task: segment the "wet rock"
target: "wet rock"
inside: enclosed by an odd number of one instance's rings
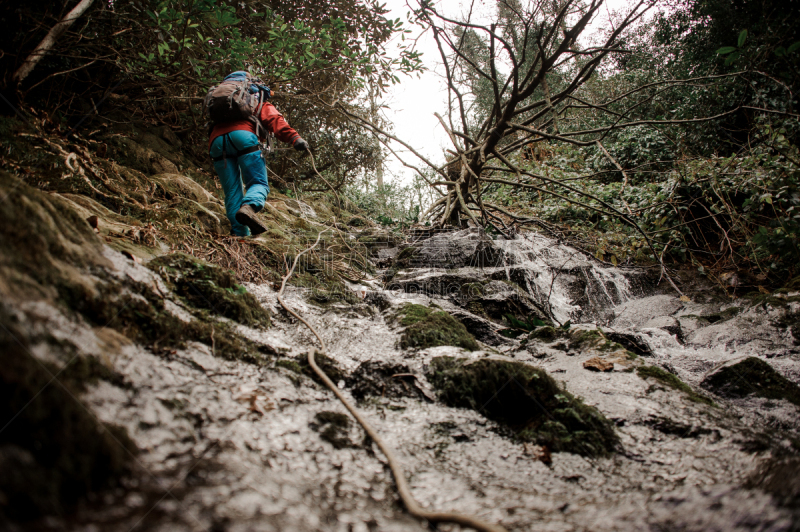
[[[613,331],[605,331],[604,334],[607,339],[611,341],[619,344],[629,351],[640,356],[653,356],[653,350],[640,333],[632,333]]]
[[[314,420],[311,424],[311,428],[318,432],[321,438],[331,444],[336,449],[340,449],[355,446],[349,437],[348,430],[350,426],[350,418],[344,413],[329,411],[324,411],[316,414]]]
[[[543,370],[517,362],[493,359],[471,361],[449,357],[438,357],[431,360],[429,379],[438,392],[440,400],[451,406],[474,409],[486,416],[511,428],[521,440],[545,445],[554,452],[570,452],[587,456],[601,456],[609,454],[616,448],[618,441],[611,422],[593,407],[587,405],[564,390]]]
[[[682,308],[683,304],[677,296],[665,295],[656,295],[630,301],[621,305],[615,309],[615,317],[611,325],[620,329],[636,327],[640,326],[646,323],[651,319],[663,316],[670,316]]]
[[[708,325],[708,322],[700,316],[694,315],[686,315],[680,316],[679,314],[676,318],[681,331],[685,338],[690,336],[699,329]]]
[[[415,258],[421,264],[431,268],[453,269],[465,267],[474,267],[497,266],[502,253],[490,244],[491,240],[481,232],[476,230],[464,230],[466,231],[449,232],[437,234],[423,241],[416,246]]]
[[[784,399],[800,407],[800,386],[782,376],[766,362],[756,357],[749,357],[744,360],[735,364],[722,367],[706,377],[700,385],[724,397],[740,398],[753,395],[770,399]]]
[[[0,368],[0,419],[3,429],[0,433],[0,521],[5,517],[27,520],[49,514],[58,514],[68,510],[91,490],[106,488],[120,477],[127,467],[131,454],[137,450],[125,430],[117,426],[100,423],[79,399],[89,378],[86,374],[93,366],[63,372],[54,364],[35,359],[31,353],[31,347],[22,343],[27,336],[12,325],[13,321],[5,311],[0,309],[0,352],[3,358]],[[59,345],[55,338],[49,337],[48,342]],[[54,385],[50,386],[58,375],[62,378]]]
[[[655,416],[648,419],[643,423],[664,434],[673,435],[682,438],[695,438],[705,434],[709,434],[713,431],[708,428],[700,426],[696,426],[680,422],[664,416]]]
[[[456,302],[471,312],[499,322],[505,319],[509,315],[521,320],[534,318],[541,321],[545,320],[549,322],[549,318],[519,286],[509,281],[494,280],[483,283],[469,283],[461,285],[458,292],[454,296]]]
[[[521,235],[513,240],[491,239],[473,229],[437,235],[401,249],[385,277],[392,289],[402,289],[409,293],[420,293],[455,296],[460,292],[462,286],[474,283],[485,284],[490,281],[504,281],[513,283],[520,287],[524,306],[532,306],[519,315],[535,314],[541,317],[552,315],[561,323],[571,320],[575,322],[601,317],[604,321],[610,311],[608,307],[624,302],[629,298],[630,286],[628,279],[615,270],[600,267],[582,254],[555,241],[538,235]],[[482,313],[469,308],[474,313]]]
[[[593,357],[583,362],[583,367],[589,370],[603,372],[612,371],[614,368],[614,364],[611,362],[602,359],[598,357]]]
[[[761,489],[775,497],[782,506],[792,509],[796,519],[800,517],[800,456],[775,456],[760,464],[758,468],[750,477],[747,482],[748,487]]]
[[[368,397],[396,398],[405,397],[430,400],[432,397],[425,384],[420,384],[421,375],[417,376],[406,365],[377,362],[364,362],[356,370],[345,379],[346,386],[355,399],[360,401]]]
[[[682,331],[679,323],[677,319],[671,316],[660,316],[651,319],[638,327],[642,329],[649,328],[655,328],[664,330],[676,336],[680,339],[682,336]]]
[[[480,316],[456,308],[448,311],[453,317],[465,326],[466,330],[478,340],[488,345],[497,346],[507,342],[507,338],[501,336],[498,332],[502,327]]]

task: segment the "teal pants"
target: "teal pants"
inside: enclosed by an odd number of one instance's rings
[[[232,234],[238,236],[250,236],[249,228],[237,222],[235,216],[243,204],[248,204],[257,212],[262,209],[269,193],[269,188],[266,163],[260,150],[254,151],[237,156],[237,154],[259,145],[257,135],[249,131],[238,130],[218,137],[211,143],[210,154],[214,160],[214,167],[219,177],[224,192],[226,213],[232,227]],[[225,158],[220,159],[225,152]]]

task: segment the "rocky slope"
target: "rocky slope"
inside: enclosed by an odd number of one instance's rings
[[[304,358],[315,345],[313,335],[278,306],[275,289],[285,260],[325,230],[325,249],[304,262],[285,299],[321,332],[331,356],[322,365],[396,450],[418,502],[429,509],[469,512],[513,530],[797,530],[798,505],[799,293],[791,286],[777,293],[731,299],[702,288],[682,297],[657,291],[645,272],[607,267],[562,244],[532,233],[501,241],[475,230],[441,233],[421,231],[401,237],[378,231],[349,214],[275,195],[265,215],[274,228],[264,239],[244,242],[221,236],[220,202],[207,177],[157,173],[164,168],[135,169],[41,135],[39,145],[59,145],[49,152],[67,177],[99,189],[109,167],[130,178],[107,182],[129,198],[118,205],[88,189],[76,194],[60,189],[61,170],[48,178],[39,164],[26,175],[23,159],[7,160],[0,179],[1,346],[0,506],[4,528],[71,530],[425,530],[400,507],[385,460],[330,392],[312,378]],[[184,208],[199,209],[186,224]],[[220,224],[201,221],[208,210]]]

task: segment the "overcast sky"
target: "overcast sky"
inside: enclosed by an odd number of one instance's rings
[[[435,163],[442,163],[444,150],[452,148],[449,138],[434,115],[436,111],[444,117],[447,109],[447,94],[439,52],[431,35],[427,33],[420,36],[420,27],[405,25],[414,32],[406,36],[406,40],[417,38],[417,49],[423,53],[422,60],[428,70],[420,75],[400,76],[401,83],[390,88],[382,103],[389,107],[384,110],[384,116],[394,123],[394,135],[404,140]],[[414,171],[405,168],[391,154],[386,162],[387,180],[398,179],[408,183]],[[629,0],[606,0],[606,6],[601,7],[593,23],[594,29],[607,25],[610,12],[623,9]],[[390,11],[386,16],[393,19],[399,18],[404,21],[409,10],[405,0],[382,0]],[[456,0],[439,0],[434,3],[440,11],[452,15],[469,6],[468,1]],[[393,147],[406,161],[417,166],[425,166],[415,156],[395,143]],[[485,17],[494,13],[494,2],[477,0],[476,5]],[[415,5],[415,0],[409,0]]]

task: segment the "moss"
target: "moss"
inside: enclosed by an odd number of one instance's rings
[[[484,290],[484,283],[476,282],[471,283],[466,283],[462,284],[459,288],[459,295],[464,298],[480,297],[485,295]]]
[[[354,216],[349,219],[346,223],[348,226],[353,227],[362,227],[367,225],[369,223],[363,217],[359,216]]]
[[[711,405],[715,404],[707,397],[694,391],[692,388],[682,381],[676,376],[657,366],[641,366],[636,369],[637,374],[644,379],[654,379],[666,386],[685,393],[690,401]]]
[[[560,332],[552,326],[543,326],[535,328],[529,335],[528,338],[534,338],[547,341],[551,341],[555,339],[560,336]]]
[[[465,307],[470,313],[487,318],[488,319],[489,317],[485,308],[483,304],[480,301],[474,300],[467,303]]]
[[[402,348],[423,349],[429,347],[448,345],[459,347],[472,351],[479,349],[477,342],[473,336],[467,331],[465,326],[446,312],[415,304],[405,304],[394,316],[405,329],[401,335],[400,344]]]
[[[317,352],[315,356],[315,361],[318,367],[323,370],[328,377],[336,384],[345,380],[346,375],[339,367],[336,361],[326,355]],[[323,386],[326,386],[310,366],[306,355],[302,355],[295,360],[300,367],[303,374],[309,377],[317,383]]]
[[[800,290],[800,276],[797,276],[793,278],[783,287],[787,290],[794,291]]]
[[[614,451],[619,443],[611,422],[595,408],[587,405],[562,388],[543,370],[517,362],[489,359],[470,361],[448,357],[438,357],[431,360],[429,379],[438,392],[440,400],[450,406],[473,409],[513,430],[519,439],[545,445],[553,452],[570,452],[587,456],[605,456]]]
[[[70,382],[74,388],[84,391],[86,384],[96,384],[99,380],[103,380],[121,388],[130,388],[130,384],[125,381],[124,376],[104,364],[94,356],[75,356],[70,361],[61,371],[59,378],[62,382]]]
[[[295,360],[289,359],[282,359],[275,362],[275,366],[284,368],[296,373],[300,374],[304,373],[302,366]]]
[[[313,429],[319,432],[322,439],[332,444],[334,448],[339,449],[353,446],[348,435],[348,431],[350,423],[349,417],[345,414],[331,411],[324,411],[316,414],[314,422],[311,425]]]
[[[410,267],[414,264],[418,254],[418,249],[415,247],[406,247],[396,255],[389,269],[385,275],[385,280],[388,281],[392,280],[399,270],[406,269]]]
[[[270,322],[269,314],[245,288],[237,283],[232,272],[204,262],[183,253],[176,253],[155,259],[148,263],[149,268],[161,274],[179,296],[184,298],[194,307],[204,309],[250,326],[269,326]]]
[[[75,373],[69,380],[52,383],[53,376],[58,374],[59,368],[31,357],[28,346],[19,343],[24,337],[12,324],[9,316],[1,315],[4,327],[0,328],[0,352],[2,356],[0,367],[0,451],[0,522],[3,515],[11,519],[20,520],[63,513],[89,492],[111,486],[126,471],[129,458],[136,449],[123,428],[100,423],[77,398],[81,392]]]
[[[772,399],[784,399],[800,407],[800,386],[785,378],[773,369],[767,362],[755,357],[749,357],[739,363],[723,368],[706,378],[701,384],[705,388],[713,391],[721,396],[739,398],[751,395]]]
[[[149,346],[157,353],[185,347],[187,341],[197,341],[212,347],[215,356],[231,360],[238,360],[258,364],[263,363],[263,357],[259,351],[258,345],[236,333],[230,324],[212,321],[202,315],[188,324],[164,309],[164,300],[148,292],[143,292],[147,297],[137,294],[125,294],[121,296],[112,292],[120,288],[110,285],[98,297],[69,301],[68,306],[78,310],[91,321],[100,326],[114,329],[132,340]]]
[[[359,301],[358,297],[347,287],[339,277],[328,272],[312,263],[308,263],[299,268],[301,271],[292,276],[290,281],[293,285],[310,289],[308,300],[321,306],[325,306],[338,302],[350,304],[354,304]]]
[[[569,344],[571,349],[580,350],[595,348],[604,343],[606,339],[602,332],[599,329],[585,330],[576,329],[571,335]]]

